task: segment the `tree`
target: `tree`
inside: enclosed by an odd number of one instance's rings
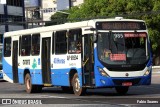
[[[160,54],[160,53],[157,54],[156,52],[159,52],[160,49],[160,44],[159,46],[160,40],[160,0],[85,0],[83,4],[79,6],[75,7],[73,7],[69,10],[70,14],[66,17],[68,20],[77,21],[89,19],[101,18],[105,18],[119,16],[123,16],[124,18],[128,18],[145,20],[146,23],[149,30],[149,34],[150,38],[151,39],[153,44],[152,45],[153,50],[157,56],[158,55]],[[52,19],[54,19],[53,17]]]
[[[73,19],[82,19],[101,18],[113,17],[118,16],[124,16],[124,18],[128,18],[145,20],[146,23],[149,30],[149,35],[152,41],[152,47],[154,51],[158,50],[160,47],[159,42],[160,44],[160,30],[159,32],[160,26],[160,17],[159,13],[154,13],[155,11],[159,11],[160,13],[160,0],[85,0],[85,3],[80,6],[79,8],[73,9],[74,11],[71,12],[71,13],[68,18]],[[71,9],[72,11],[72,7]]]
[[[69,10],[65,10],[61,11],[57,11],[54,15],[51,16],[51,21],[47,22],[46,26],[47,24],[47,26],[61,24],[67,22],[67,18],[69,13]],[[64,13],[63,14],[63,12],[64,12]],[[66,13],[65,14],[65,12],[66,12]],[[67,13],[68,13],[68,14],[67,15]]]

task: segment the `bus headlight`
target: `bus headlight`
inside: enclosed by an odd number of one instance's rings
[[[150,72],[148,69],[144,74],[144,76],[147,76]]]
[[[144,76],[150,75],[149,74],[151,70],[151,67],[148,67],[148,68],[144,74]]]
[[[110,77],[109,76],[103,69],[98,67],[98,69],[101,75],[104,76]]]

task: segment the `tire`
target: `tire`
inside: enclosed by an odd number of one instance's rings
[[[128,92],[129,88],[128,86],[118,86],[120,87],[115,87],[116,90],[118,94],[123,95],[124,95]]]
[[[80,86],[80,81],[77,73],[75,73],[72,80],[73,91],[76,96],[79,96],[84,95],[84,94],[86,90],[85,88],[81,87]]]
[[[31,81],[31,77],[29,73],[28,72],[25,76],[25,84],[26,92],[29,93],[40,93],[42,90],[42,86],[40,85],[32,85]]]

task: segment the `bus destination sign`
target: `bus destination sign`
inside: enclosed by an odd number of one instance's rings
[[[112,22],[97,22],[96,24],[96,28],[99,30],[146,30],[146,27],[144,22],[135,22],[123,21],[119,22],[121,21],[117,22],[113,21],[115,22],[110,21]]]

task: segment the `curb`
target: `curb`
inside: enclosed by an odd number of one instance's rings
[[[153,69],[160,69],[160,66],[152,66]]]

